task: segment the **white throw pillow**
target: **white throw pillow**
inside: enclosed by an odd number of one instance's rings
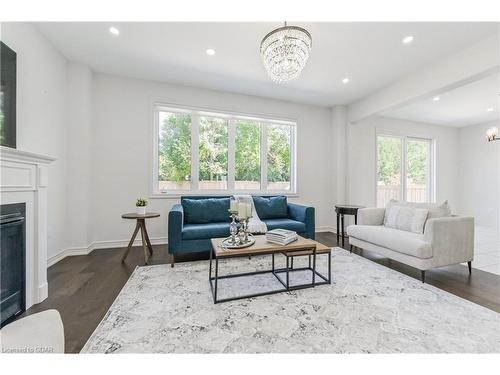
[[[411,232],[416,233],[423,233],[424,226],[428,216],[429,210],[427,209],[402,206],[398,205],[395,205],[390,207],[386,215],[387,219],[384,225],[388,227]]]
[[[387,204],[384,219],[384,225],[387,223],[388,213],[391,207],[396,206],[410,207],[413,208],[428,209],[428,214],[427,219],[430,219],[443,217],[447,217],[451,216],[451,210],[447,200],[440,204],[436,203],[418,203],[402,201],[391,199]]]

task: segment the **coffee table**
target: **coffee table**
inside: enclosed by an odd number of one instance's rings
[[[221,245],[224,238],[217,238],[211,239],[213,251],[210,252],[209,275],[209,280],[214,304],[223,302],[278,293],[294,290],[314,287],[319,285],[331,283],[331,248],[313,240],[304,238],[299,235],[298,240],[286,245],[279,245],[267,242],[265,235],[254,236],[255,242],[253,245],[245,248],[233,249],[226,248]],[[234,297],[219,299],[217,295],[218,293],[218,280],[224,279],[263,274],[268,273],[273,274],[281,284],[281,288],[263,292],[243,295]],[[219,275],[219,260],[224,259],[255,256],[256,255],[271,255],[272,259],[272,264],[271,269],[240,273],[223,275]],[[296,285],[290,285],[290,273],[299,271],[311,271],[311,282],[304,283]],[[317,271],[316,266],[317,255],[322,255],[326,254],[328,258],[328,275],[326,276]],[[304,267],[294,268],[293,259],[302,256],[308,256],[308,266]],[[286,257],[286,267],[282,268],[275,268],[275,254],[280,254]],[[215,265],[214,276],[212,276],[212,265],[215,261]],[[285,275],[285,281],[280,277],[280,273]],[[320,281],[315,280],[317,276]]]

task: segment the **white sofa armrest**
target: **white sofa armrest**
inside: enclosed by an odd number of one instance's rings
[[[474,247],[474,217],[452,216],[430,219],[426,221],[424,232],[424,240],[432,244],[433,256],[435,260],[435,266],[440,266],[470,261],[473,259]]]
[[[357,223],[360,225],[383,225],[385,213],[385,208],[364,208],[358,210],[358,216]]]
[[[17,320],[3,327],[0,332],[0,352],[9,353],[64,353],[65,342],[63,322],[58,311],[53,309],[49,309]]]

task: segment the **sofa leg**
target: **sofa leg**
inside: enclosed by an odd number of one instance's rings
[[[172,256],[172,259],[171,268],[174,268],[175,262],[175,256]]]
[[[422,270],[421,273],[421,277],[422,283],[425,283],[425,271]]]
[[[472,269],[472,261],[468,261],[468,265],[469,275],[471,275]]]
[[[350,246],[350,251],[352,254],[353,247],[352,243]]]

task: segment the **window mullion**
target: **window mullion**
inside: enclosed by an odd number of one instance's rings
[[[235,187],[235,146],[236,128],[236,124],[234,119],[230,119],[228,122],[228,191],[234,191]]]
[[[192,115],[191,118],[191,190],[195,191],[199,190],[199,139],[200,119],[200,115]]]
[[[261,132],[261,191],[267,191],[267,187],[268,183],[267,178],[267,173],[268,167],[267,163],[268,161],[267,157],[268,153],[268,144],[267,140],[268,132],[268,124],[260,122]]]

